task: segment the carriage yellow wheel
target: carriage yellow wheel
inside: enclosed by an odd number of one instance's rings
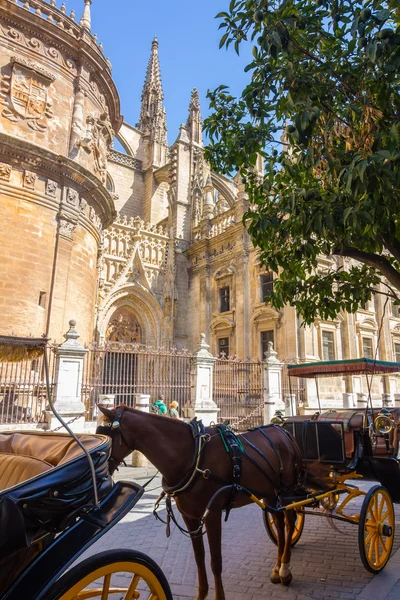
[[[158,565],[144,554],[129,550],[116,550],[102,553],[89,558],[78,565],[63,575],[59,581],[55,584],[56,590],[52,590],[52,598],[59,600],[127,600],[172,600],[172,595],[167,580]]]
[[[299,540],[302,534],[304,528],[305,516],[304,509],[300,509],[296,511],[296,520],[295,529],[292,536],[292,541],[291,546],[294,547]],[[270,539],[277,546],[278,535],[277,537],[277,529],[271,512],[263,511],[263,515],[265,528]]]
[[[364,567],[369,571],[373,573],[378,573],[383,569],[389,560],[393,545],[395,528],[395,521],[393,503],[389,492],[383,487],[378,485],[371,488],[365,497],[362,507],[360,517],[358,538],[360,554]]]

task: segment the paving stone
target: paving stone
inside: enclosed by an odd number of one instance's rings
[[[294,549],[291,562],[294,580],[288,588],[270,583],[269,576],[276,559],[276,548],[269,539],[264,529],[261,511],[254,504],[231,513],[228,523],[223,523],[223,572],[227,600],[325,600],[329,598],[347,600],[364,600],[363,592],[376,579],[363,568],[359,554],[357,542],[357,527],[340,522],[338,530],[332,527],[328,520],[306,515],[306,524],[302,538]],[[87,551],[83,557],[112,548],[130,548],[146,553],[159,563],[170,583],[174,600],[194,600],[197,594],[197,571],[189,539],[185,537],[172,525],[170,539],[165,537],[165,526],[155,520],[152,511],[160,490],[153,490],[160,482],[159,478],[148,486],[152,489],[145,494],[133,510],[118,524]],[[155,471],[150,468],[144,470],[121,468],[117,478],[138,480],[138,472],[143,483],[149,479]],[[400,586],[392,576],[388,578],[390,595],[375,595],[374,600],[400,600]],[[206,557],[210,588],[209,600],[214,599],[214,584],[209,562],[209,551],[206,543]],[[400,580],[399,560],[396,555],[393,559],[393,571],[397,572]],[[394,553],[400,546],[400,526],[394,540]],[[361,481],[360,487],[367,490],[370,485]],[[354,512],[359,512],[361,501],[357,501]],[[396,515],[400,520],[400,508],[396,507]],[[165,517],[165,511],[160,511],[160,516]]]

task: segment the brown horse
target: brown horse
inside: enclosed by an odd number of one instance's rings
[[[187,488],[173,497],[191,536],[198,573],[198,595],[196,600],[203,600],[207,597],[209,589],[206,571],[203,537],[197,533],[202,524],[203,516],[210,549],[212,571],[215,579],[215,600],[226,600],[222,580],[221,530],[222,512],[233,501],[233,509],[252,503],[249,495],[240,491],[233,496],[231,490],[227,489],[218,495],[207,513],[206,508],[215,493],[225,487],[224,483],[233,481],[232,461],[216,428],[207,428],[201,463],[201,470]],[[111,411],[99,406],[107,426],[114,425],[109,431],[113,438],[110,468],[114,470],[132,450],[141,451],[163,476],[163,488],[170,488],[180,484],[194,469],[195,443],[192,428],[181,421],[162,416],[144,413],[124,406]],[[239,436],[245,451],[242,461],[240,485],[252,491],[269,506],[276,506],[279,490],[289,492],[297,486],[302,471],[300,451],[293,439],[278,427],[270,426],[265,431],[267,438],[260,430],[253,430]],[[278,533],[278,558],[271,575],[271,582],[288,585],[293,577],[290,570],[291,542],[296,520],[295,511],[273,513]],[[212,477],[205,479],[204,474],[212,473]]]

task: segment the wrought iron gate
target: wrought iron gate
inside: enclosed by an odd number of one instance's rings
[[[0,424],[6,424],[37,423],[44,420],[44,412],[47,406],[47,396],[43,356],[36,359],[17,362],[0,362]],[[50,346],[47,350],[49,358],[50,376],[50,386],[54,387],[54,377],[55,357]]]
[[[115,404],[125,404],[129,406],[134,406],[135,400],[135,394],[149,394],[154,401],[159,395],[163,394],[168,405],[173,400],[178,401],[180,409],[191,404],[193,381],[193,355],[185,350],[168,349],[155,349],[135,344],[113,343],[105,348],[93,347],[89,350],[85,364],[82,391],[82,400],[88,411],[90,420],[95,412],[95,408],[102,396],[109,396],[113,397]]]
[[[220,358],[215,362],[214,377],[214,400],[220,409],[219,422],[227,421],[239,431],[243,431],[250,427],[263,425],[264,394],[263,375],[263,369],[261,361],[243,360],[232,358]]]

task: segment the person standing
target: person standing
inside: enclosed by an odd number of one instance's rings
[[[179,414],[178,409],[179,405],[177,401],[174,401],[170,403],[169,410],[169,416],[172,418],[179,419]]]
[[[165,397],[162,395],[160,395],[158,400],[154,403],[152,405],[152,412],[157,413],[155,414],[165,415],[169,412],[165,403]]]

